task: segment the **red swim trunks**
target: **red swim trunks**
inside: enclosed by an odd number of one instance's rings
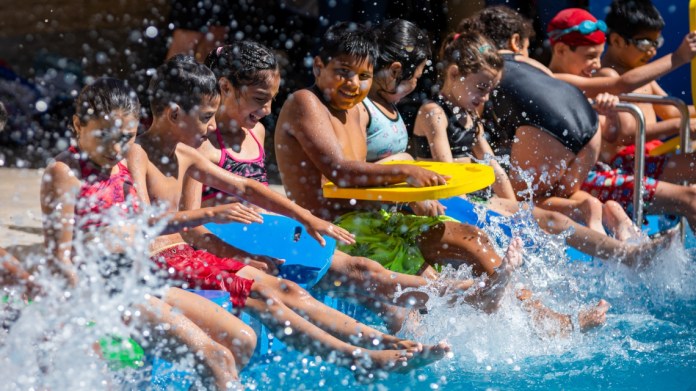
[[[589,193],[603,202],[613,200],[619,203],[630,213],[632,209],[634,182],[634,177],[632,173],[628,173],[620,169],[610,167],[604,163],[598,162],[588,174],[587,178],[582,185],[581,189]],[[645,190],[643,196],[644,202],[649,202],[653,199],[659,182],[653,178],[645,176],[643,181]]]
[[[248,265],[231,258],[222,258],[202,250],[197,250],[185,243],[162,251],[153,256],[152,260],[164,268],[174,268],[180,278],[194,287],[201,289],[221,289],[230,293],[231,301],[235,308],[243,308],[251,290],[254,281],[239,277],[235,273]]]
[[[653,140],[646,143],[645,150],[645,167],[644,172],[646,176],[653,178],[659,179],[669,158],[669,155],[653,156],[649,156],[649,152],[663,143],[661,140]],[[635,144],[622,148],[612,159],[609,165],[613,168],[620,169],[626,173],[631,174],[634,172],[635,152]]]

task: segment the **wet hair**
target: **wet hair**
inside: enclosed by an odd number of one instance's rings
[[[665,24],[664,20],[657,9],[650,0],[614,0],[605,19],[609,32],[614,32],[623,37],[630,38],[642,32],[651,31],[660,31],[664,28]]]
[[[321,47],[318,55],[324,63],[328,63],[332,59],[342,55],[346,55],[363,60],[367,60],[375,66],[379,53],[374,30],[368,28],[361,24],[350,22],[339,22],[329,28],[322,38],[321,43]]]
[[[8,113],[3,103],[1,101],[0,104],[0,132],[2,132],[3,131],[5,126],[8,121]]]
[[[86,124],[89,120],[101,118],[115,111],[120,111],[127,115],[132,115],[138,119],[140,116],[140,103],[137,94],[133,88],[129,86],[127,82],[114,78],[104,77],[96,80],[82,89],[76,100],[76,113],[81,124]]]
[[[532,23],[518,12],[506,6],[500,5],[485,8],[470,18],[462,20],[458,26],[456,31],[462,33],[476,31],[481,33],[493,41],[499,49],[508,49],[509,41],[514,34],[518,34],[522,40],[534,38],[535,34]]]
[[[195,107],[201,104],[204,97],[215,98],[220,94],[215,74],[206,66],[195,61],[193,57],[180,54],[175,56],[156,69],[148,87],[148,96],[151,109],[154,115],[160,115],[172,103],[179,105],[184,111],[189,112]]]
[[[401,19],[392,19],[386,21],[378,27],[376,31],[379,53],[375,70],[379,70],[387,68],[394,62],[399,62],[402,66],[402,72],[397,84],[403,80],[410,80],[414,75],[417,67],[432,56],[429,36],[426,31],[422,30],[415,24],[409,21]]]
[[[235,89],[245,86],[262,84],[268,81],[271,76],[279,72],[279,64],[273,52],[265,46],[256,42],[249,40],[244,40],[235,42],[229,45],[220,46],[209,53],[205,61],[205,63],[213,72],[218,79],[223,77],[227,78]]]
[[[490,39],[477,32],[465,32],[463,33],[451,33],[444,41],[440,53],[440,62],[438,66],[441,72],[445,72],[450,65],[457,65],[460,75],[467,75],[475,73],[485,69],[490,69],[499,71],[503,70],[504,62],[502,58],[498,53],[494,44]]]

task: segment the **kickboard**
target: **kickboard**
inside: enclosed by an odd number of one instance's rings
[[[390,161],[382,164],[391,165],[396,164],[415,165],[450,177],[445,185],[426,187],[414,187],[404,182],[382,187],[360,188],[354,188],[340,187],[332,182],[325,183],[323,187],[323,195],[327,198],[355,199],[360,200],[398,202],[406,202],[430,200],[446,198],[465,194],[485,188],[494,182],[495,176],[492,167],[483,164],[471,163],[451,163],[420,161]]]

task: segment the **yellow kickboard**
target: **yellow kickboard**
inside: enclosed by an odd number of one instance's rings
[[[676,152],[680,147],[681,137],[677,136],[670,139],[658,146],[649,151],[648,156],[660,156],[665,154],[672,153]]]
[[[450,177],[445,185],[426,187],[413,187],[404,182],[384,187],[364,188],[342,188],[329,181],[323,187],[323,195],[327,198],[336,198],[377,201],[404,202],[431,200],[452,197],[468,193],[482,189],[492,184],[496,180],[492,167],[486,165],[474,163],[451,163],[420,161],[390,161],[382,164],[406,164],[415,165]]]

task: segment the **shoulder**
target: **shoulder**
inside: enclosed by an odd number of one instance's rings
[[[79,165],[74,158],[70,157],[70,153],[64,152],[57,156],[53,161],[49,163],[42,175],[41,190],[41,194],[74,194],[74,190],[80,187],[81,182]]]
[[[251,131],[258,141],[262,143],[265,139],[266,131],[265,126],[260,122],[258,122]]]
[[[432,121],[440,117],[445,116],[445,112],[441,105],[433,101],[428,100],[421,105],[418,111],[418,117],[423,119],[427,121]]]
[[[596,74],[597,76],[612,77],[617,77],[621,75],[614,69],[609,67],[604,67],[599,70],[598,70]]]
[[[414,130],[414,134],[420,136],[427,136],[446,128],[448,121],[444,109],[437,103],[433,101],[427,101],[421,105],[418,111]]]

